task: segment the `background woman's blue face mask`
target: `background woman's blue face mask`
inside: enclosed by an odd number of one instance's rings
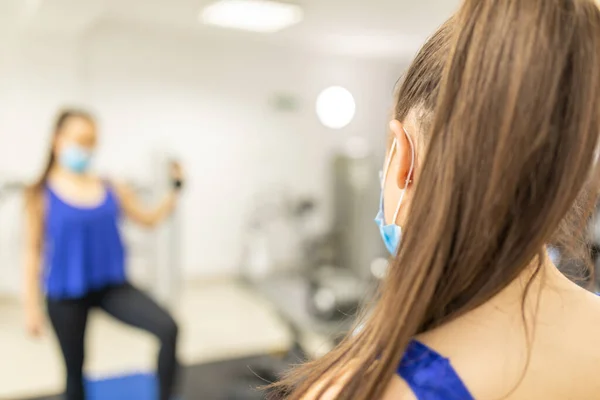
[[[61,166],[75,173],[81,174],[87,171],[89,167],[91,160],[91,153],[77,145],[69,145],[60,152],[58,161]]]
[[[404,188],[403,188],[393,217],[392,224],[386,224],[385,220],[384,205],[384,189],[391,163],[397,147],[397,141],[394,139],[385,167],[381,177],[381,191],[379,211],[375,219],[375,221],[379,228],[382,239],[388,251],[393,255],[396,253],[400,244],[402,236],[402,228],[395,224],[409,183],[414,169],[415,151],[413,143],[411,138],[405,130],[405,132],[411,147],[411,166],[405,184]]]

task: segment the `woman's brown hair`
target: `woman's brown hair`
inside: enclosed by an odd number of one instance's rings
[[[88,113],[84,111],[75,109],[65,109],[57,115],[54,125],[49,153],[45,164],[41,174],[37,180],[29,187],[28,194],[29,199],[31,200],[39,197],[42,192],[44,187],[46,184],[50,173],[56,162],[54,147],[56,140],[62,129],[69,119],[75,117],[85,119],[89,121],[94,121],[93,117]]]
[[[419,133],[427,145],[425,156],[417,170],[414,192],[401,245],[380,291],[379,300],[363,328],[323,358],[299,367],[273,388],[284,391],[288,399],[301,399],[309,389],[318,387],[322,396],[341,374],[345,377],[338,399],[369,400],[380,398],[396,370],[408,344],[416,335],[440,326],[476,308],[492,298],[532,266],[530,283],[538,277],[546,246],[557,232],[569,235],[578,243],[592,198],[583,187],[595,180],[594,156],[600,131],[600,11],[592,0],[465,0],[459,12],[437,31],[421,50],[408,71],[398,93],[396,118],[402,122],[414,110],[420,121]]]

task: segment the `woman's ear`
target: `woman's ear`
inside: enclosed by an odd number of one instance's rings
[[[404,189],[407,187],[407,183],[413,180],[415,156],[414,141],[409,137],[402,123],[397,120],[392,120],[389,125],[390,129],[394,136],[396,143],[396,156],[394,157],[392,162],[396,163],[398,174],[396,180],[397,184],[400,189]]]

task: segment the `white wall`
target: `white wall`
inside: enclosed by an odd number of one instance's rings
[[[22,37],[10,36],[3,34],[0,43],[0,183],[6,180],[23,179],[30,179],[37,173],[47,154],[48,133],[52,117],[61,104],[80,101],[80,73],[81,59],[78,54],[78,41],[63,38],[34,36]],[[19,196],[4,197],[0,192],[0,293],[17,291],[20,287],[22,223],[22,203]]]
[[[35,173],[48,149],[42,144],[47,141],[52,118],[58,107],[66,103],[78,103],[81,99],[81,59],[77,40],[72,40],[61,37],[46,37],[36,36],[18,37],[14,36],[9,38],[3,37],[0,43],[0,177],[6,173],[29,176]]]
[[[382,145],[393,86],[402,67],[382,62],[344,59],[237,41],[227,41],[134,29],[112,24],[99,26],[80,43],[43,43],[23,52],[21,46],[14,46],[19,55],[6,66],[0,64],[0,177],[6,173],[30,176],[39,166],[46,150],[49,123],[58,105],[75,101],[89,107],[98,115],[101,125],[101,145],[97,160],[98,167],[112,176],[149,181],[153,180],[153,154],[165,149],[180,156],[186,168],[189,182],[181,208],[183,224],[182,260],[186,276],[195,277],[229,274],[239,271],[243,227],[251,200],[256,193],[274,185],[283,185],[293,194],[315,194],[328,200],[329,156],[350,134],[368,137],[377,146]],[[314,101],[319,91],[330,85],[343,85],[355,94],[357,105],[357,118],[346,128],[337,132],[321,127],[314,112]],[[299,109],[288,113],[275,110],[271,104],[272,97],[279,92],[291,94],[299,100]]]

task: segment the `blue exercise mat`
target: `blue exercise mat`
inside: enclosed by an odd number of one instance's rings
[[[157,391],[157,381],[155,376],[151,374],[135,374],[126,376],[97,380],[87,380],[86,384],[88,399],[91,400],[154,400],[158,398]]]

